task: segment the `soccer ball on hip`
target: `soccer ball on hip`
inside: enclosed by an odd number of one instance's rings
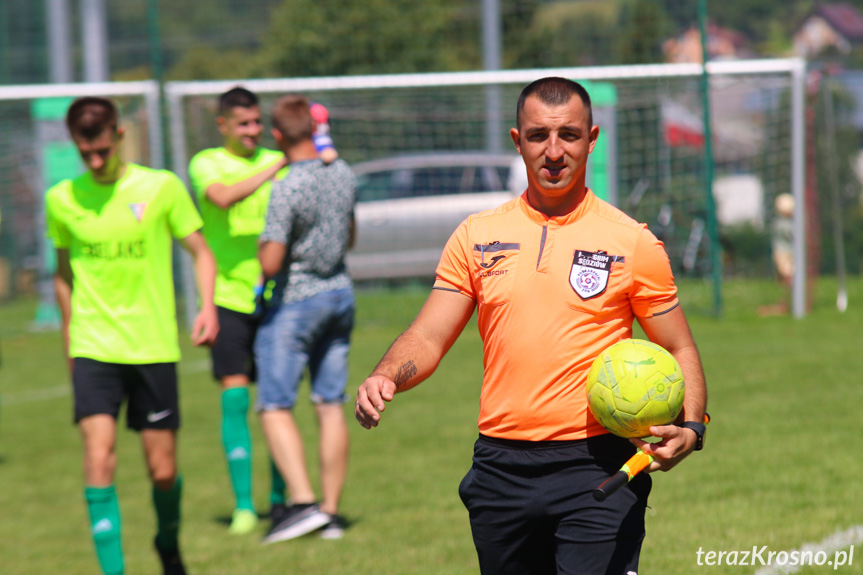
[[[677,361],[670,353],[660,346],[648,341],[636,339],[626,339],[611,345],[594,360],[587,379],[588,406],[597,421],[614,434],[626,438],[651,436],[649,429],[651,425],[664,425],[672,423],[681,411],[685,392],[683,374]]]

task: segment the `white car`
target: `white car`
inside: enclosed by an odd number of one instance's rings
[[[390,157],[352,165],[358,180],[358,202],[356,206],[356,244],[347,257],[347,266],[354,280],[390,279],[413,277],[433,277],[445,243],[457,226],[470,214],[493,208],[515,197],[518,193],[507,190],[510,168],[520,156],[467,151],[463,152],[431,153]]]

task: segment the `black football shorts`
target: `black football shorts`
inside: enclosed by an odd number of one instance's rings
[[[213,376],[216,380],[220,380],[224,377],[236,375],[246,375],[251,382],[256,380],[256,368],[254,358],[253,346],[260,319],[257,315],[242,313],[221,307],[217,307],[220,329],[217,339],[211,349]]]
[[[124,399],[127,399],[127,427],[133,430],[152,429],[178,429],[180,425],[177,372],[175,363],[136,364],[115,364],[79,357],[74,359],[73,369],[74,407],[74,419],[76,423],[88,416],[106,414],[117,419]]]

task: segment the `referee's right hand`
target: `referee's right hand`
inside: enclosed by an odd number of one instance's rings
[[[370,375],[358,389],[355,406],[355,416],[360,425],[367,429],[378,426],[381,418],[381,414],[385,409],[385,403],[392,401],[396,390],[396,385],[391,379],[381,375]]]

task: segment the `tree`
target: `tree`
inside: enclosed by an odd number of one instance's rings
[[[759,45],[770,40],[767,35],[771,30],[770,23],[777,21],[782,22],[791,27],[799,25],[799,15],[805,12],[814,4],[813,0],[748,0],[744,2],[714,1],[708,4],[709,19],[719,25],[736,30],[747,36],[754,45]]]
[[[617,50],[619,55],[617,59],[619,64],[634,64],[655,63],[663,61],[662,44],[674,31],[672,21],[664,9],[654,0],[631,0],[623,5],[620,16]]]
[[[620,11],[620,0],[582,0],[575,2],[556,2],[544,3],[537,8],[531,20],[522,24],[521,44],[512,51],[513,67],[529,68],[560,67],[615,64],[617,32],[616,26]]]
[[[465,4],[457,0],[440,0],[436,2],[417,2],[413,0],[367,0],[361,3],[350,0],[284,0],[272,13],[262,47],[255,59],[254,71],[260,76],[314,76],[430,72],[479,69],[480,63],[478,6],[465,8]]]
[[[118,80],[130,80],[156,77],[152,55],[158,41],[161,52],[165,80],[203,80],[247,77],[250,72],[249,56],[258,50],[264,25],[272,8],[283,0],[257,0],[251,3],[244,0],[220,0],[206,4],[206,9],[196,0],[106,0],[109,20],[109,34],[112,77]],[[153,27],[149,19],[154,14],[158,16],[158,27]]]

